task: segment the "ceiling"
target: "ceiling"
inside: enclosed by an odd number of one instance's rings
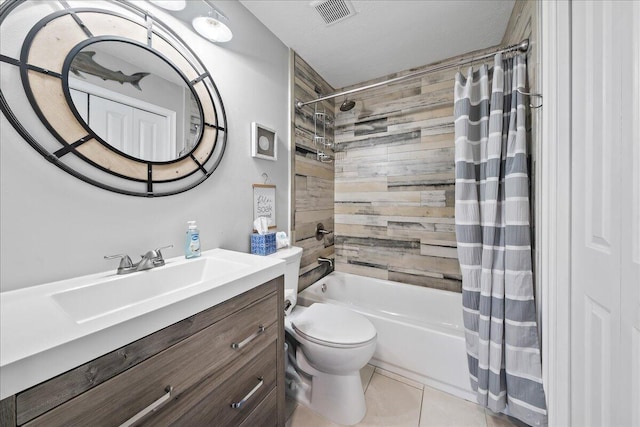
[[[250,11],[286,45],[294,50],[332,86],[338,89],[411,68],[424,65],[475,50],[500,44],[513,8],[514,0],[351,0],[357,14],[328,26],[313,6],[311,0],[239,0]]]

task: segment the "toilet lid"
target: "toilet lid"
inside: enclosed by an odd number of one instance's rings
[[[372,323],[365,317],[346,308],[330,304],[315,303],[291,321],[293,328],[299,333],[312,339],[335,344],[348,345],[364,343],[376,338],[376,331]]]

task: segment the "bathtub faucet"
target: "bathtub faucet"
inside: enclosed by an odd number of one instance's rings
[[[317,259],[318,263],[325,262],[329,263],[331,269],[332,267],[333,269],[333,265],[334,259],[331,258],[319,257]]]

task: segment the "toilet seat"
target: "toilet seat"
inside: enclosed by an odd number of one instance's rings
[[[291,320],[291,324],[296,333],[306,340],[322,345],[339,348],[351,348],[365,345],[376,339],[376,329],[367,318],[346,308],[330,304],[315,303]]]

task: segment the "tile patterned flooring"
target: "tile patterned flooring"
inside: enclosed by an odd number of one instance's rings
[[[500,427],[525,427],[526,425],[501,414],[496,414],[475,404],[429,387],[382,369],[367,364],[361,371],[361,375],[367,407],[367,414],[358,426],[401,427]],[[334,427],[338,425],[287,398],[288,411],[286,427]]]

